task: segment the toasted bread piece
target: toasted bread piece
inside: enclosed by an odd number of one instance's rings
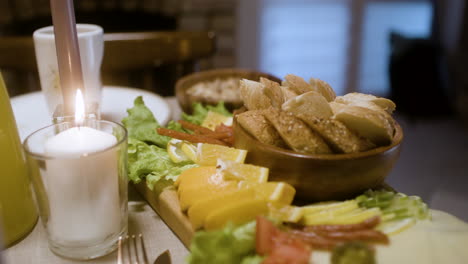
[[[264,89],[263,90],[266,96],[270,99],[272,106],[276,108],[281,109],[281,105],[288,100],[292,98],[297,96],[297,93],[296,93],[287,87],[283,86],[280,86],[279,83],[270,80],[262,77],[260,77],[260,82],[264,85]]]
[[[350,105],[346,105],[343,109],[339,110],[333,117],[345,124],[350,130],[355,132],[360,136],[370,140],[370,141],[378,146],[386,145],[390,144],[393,138],[393,133],[394,129],[393,126],[384,115],[376,111],[363,107]]]
[[[364,101],[356,100],[358,101],[349,100],[341,96],[337,96],[339,97],[336,97],[335,102],[337,102],[343,104],[355,106],[358,106],[366,108],[389,115],[385,110],[376,104],[370,101]]]
[[[326,82],[316,78],[310,78],[309,82],[315,91],[316,91],[323,95],[326,99],[329,102],[333,101],[336,97],[336,95],[334,91],[330,85]]]
[[[365,151],[374,148],[375,144],[366,139],[362,138],[358,136],[347,128],[343,123],[337,120],[329,118],[325,119],[319,118],[305,114],[301,114],[297,116],[307,124],[324,139],[333,150],[334,152],[339,153],[352,153]]]
[[[270,80],[266,78],[260,77],[260,81],[264,86],[264,90],[263,88],[264,93],[270,100],[273,107],[280,109],[282,104],[284,103],[284,99],[283,92],[281,88],[279,83]]]
[[[258,82],[245,79],[241,79],[240,82],[240,95],[244,103],[244,105],[248,110],[252,110],[265,109],[271,107],[271,102],[269,98],[263,93],[264,85]]]
[[[288,146],[295,151],[308,154],[327,154],[332,153],[331,149],[319,135],[313,131],[302,121],[291,114],[283,111],[280,111],[274,108],[269,108],[265,113],[265,117],[271,122]]]
[[[279,134],[270,122],[265,118],[264,113],[265,110],[250,110],[237,115],[236,114],[236,119],[239,124],[249,133],[258,140],[263,143],[280,147],[284,148],[288,147]]]
[[[390,113],[389,113],[379,106],[371,101],[357,100],[353,101],[340,96],[338,96],[334,101],[339,102],[347,105],[363,107],[377,112],[384,116],[388,121],[391,125],[392,129],[392,135],[394,131],[394,129],[395,121],[391,115]]]
[[[331,102],[329,102],[329,106],[330,106],[334,115],[336,115],[338,112],[347,107],[347,105],[345,104],[340,103],[333,101]]]
[[[310,92],[305,93],[298,96],[289,100],[282,105],[282,110],[293,113],[295,115],[303,113],[307,113],[313,116],[321,118],[329,118],[333,116],[333,112],[329,104],[325,98],[320,94],[311,90]]]
[[[282,90],[283,96],[285,102],[292,98],[293,98],[300,94],[298,94],[288,87],[286,86],[280,86],[281,90]]]
[[[372,103],[379,107],[385,111],[390,114],[395,110],[396,106],[394,102],[388,99],[381,97],[377,97],[373,95],[358,93],[349,93],[345,95],[337,97],[335,100],[336,102],[345,103],[343,104],[361,103],[365,102]]]
[[[307,92],[314,91],[313,87],[308,83],[301,77],[291,74],[289,74],[284,77],[285,80],[283,80],[282,85],[287,87],[299,95]]]

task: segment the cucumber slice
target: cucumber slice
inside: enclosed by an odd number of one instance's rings
[[[387,191],[377,191],[369,190],[355,199],[361,208],[378,208],[382,210],[383,214],[382,220],[385,222],[399,220],[407,218],[413,218],[421,220],[429,218],[429,211],[427,206],[419,196],[408,196],[404,194]]]

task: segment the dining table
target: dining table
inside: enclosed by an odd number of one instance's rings
[[[468,224],[444,212],[431,210],[432,217],[431,225],[427,222],[422,223],[419,227],[394,238],[393,243],[396,247],[388,247],[389,251],[380,250],[386,263],[466,263],[466,242],[468,238]],[[168,217],[158,215],[153,206],[140,194],[144,193],[150,203],[153,199],[148,199],[147,193],[141,191],[141,184],[137,185],[129,183],[128,210],[128,234],[143,234],[148,257],[151,263],[166,250],[170,252],[172,263],[185,263],[190,250],[183,244],[184,240],[180,233],[172,230],[174,221],[167,221]],[[114,87],[104,86],[103,91],[101,118],[119,123],[126,115],[126,110],[132,107],[134,98],[141,95],[146,105],[152,112],[161,125],[165,125],[170,120],[179,120],[183,111],[175,97],[163,97],[149,91],[128,87]],[[0,264],[33,263],[117,263],[117,251],[93,260],[83,261],[68,259],[55,255],[49,248],[46,231],[39,218],[33,229],[25,238],[1,252]],[[36,130],[52,123],[52,118],[46,107],[46,101],[43,93],[39,91],[10,98],[21,140],[24,141],[27,136]],[[393,261],[394,257],[401,255],[406,262]],[[447,257],[451,257],[456,261],[441,262],[440,260]],[[425,254],[419,254],[417,262],[411,260],[412,256],[422,252]],[[408,255],[394,253],[407,249],[411,249],[405,251]],[[381,188],[393,190],[389,185],[385,184]],[[312,257],[317,256],[322,259],[323,255],[313,253]],[[176,212],[181,213],[179,205]],[[421,247],[413,249],[417,244]],[[431,251],[426,250],[431,247]]]
[[[176,235],[135,189],[132,184],[129,184],[128,215],[128,234],[143,234],[148,257],[151,263],[164,251],[169,250],[171,255],[172,263],[184,263],[189,251]],[[56,255],[49,250],[46,232],[39,218],[36,226],[25,238],[2,252],[4,263],[23,263],[49,264],[58,263],[117,263],[117,251],[96,259],[85,261],[66,259]],[[157,109],[152,111],[157,115],[163,114],[163,123],[171,119],[178,119],[181,114],[181,109],[175,97],[162,97],[148,91],[125,87],[106,87],[104,91],[104,100],[113,95],[111,107],[116,106],[120,107],[118,115],[125,114],[125,104],[119,104],[118,100],[128,100],[139,94],[145,94],[144,99],[148,98],[148,104],[154,103]],[[38,119],[34,115],[40,112],[46,113],[46,101],[41,91],[31,93],[10,98],[22,142],[29,133],[41,128]],[[104,117],[110,113],[102,113]],[[111,111],[108,105],[106,111]],[[50,122],[43,119],[42,122]]]

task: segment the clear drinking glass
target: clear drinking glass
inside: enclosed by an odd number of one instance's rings
[[[67,122],[56,124],[40,129],[26,138],[24,144],[30,169],[30,174],[39,208],[40,217],[46,230],[50,249],[58,255],[76,259],[91,259],[105,255],[116,248],[119,236],[124,236],[127,232],[128,215],[127,164],[127,133],[124,127],[115,123],[101,120],[87,119],[82,126],[76,127],[72,122]],[[111,142],[107,145],[103,145],[103,141]]]
[[[79,45],[80,56],[84,82],[84,87],[79,87],[83,90],[88,109],[87,112],[92,112],[99,117],[102,92],[101,73],[101,68],[104,49],[103,30],[101,26],[90,24],[77,24],[76,26]],[[61,111],[61,106],[63,106],[63,100],[60,85],[60,81],[54,30],[53,25],[35,30],[33,36],[36,58],[42,91],[45,97],[50,114],[53,115],[57,111]]]

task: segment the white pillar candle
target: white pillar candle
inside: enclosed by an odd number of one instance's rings
[[[49,219],[48,230],[53,240],[68,243],[84,242],[89,243],[93,241],[97,243],[121,231],[118,175],[118,154],[116,150],[103,151],[118,143],[116,137],[108,133],[88,127],[73,127],[58,134],[48,139],[45,144],[45,153],[56,158],[47,160],[46,165],[46,179],[45,179],[49,202]]]

